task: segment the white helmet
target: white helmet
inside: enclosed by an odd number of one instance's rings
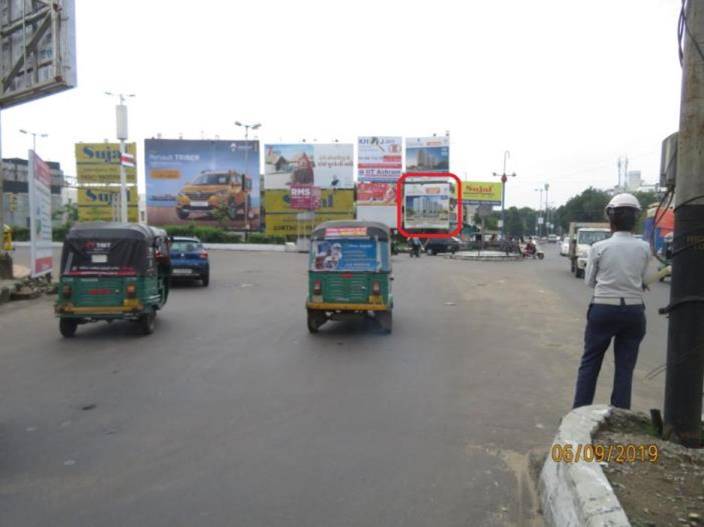
[[[642,211],[641,206],[637,198],[633,195],[629,193],[621,193],[614,196],[610,201],[606,207],[607,215],[609,210],[616,208],[632,208],[638,211]]]

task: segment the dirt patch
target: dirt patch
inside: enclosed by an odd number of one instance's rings
[[[643,414],[616,409],[593,438],[594,445],[604,445],[607,450],[610,444],[619,447],[612,450],[609,462],[602,462],[602,468],[622,506],[633,526],[704,526],[704,449],[694,450],[661,440],[655,435],[649,418]],[[635,449],[625,450],[629,445],[635,445]],[[620,452],[620,460],[616,460]]]

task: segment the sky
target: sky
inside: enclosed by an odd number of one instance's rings
[[[334,141],[355,143],[358,135],[415,136],[450,133],[450,169],[462,179],[487,181],[503,169],[504,151],[511,152],[506,171],[518,174],[507,183],[507,206],[539,206],[538,187],[549,182],[551,206],[558,206],[587,187],[608,188],[617,184],[617,158],[628,155],[631,169],[641,170],[646,183],[657,181],[661,140],[678,128],[681,77],[676,40],[679,0],[501,0],[433,0],[245,1],[188,0],[76,0],[78,88],[2,111],[2,157],[26,157],[32,138],[19,133],[20,128],[50,134],[38,142],[37,152],[45,159],[60,162],[66,174],[75,175],[74,143],[115,140],[115,99],[103,94],[107,91],[136,94],[129,101],[129,136],[138,143],[138,174],[144,184],[143,140],[160,134],[164,137],[242,139],[244,131],[233,122],[262,123],[262,128],[249,135],[265,142]]]

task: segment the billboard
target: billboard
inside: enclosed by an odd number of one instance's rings
[[[357,201],[358,205],[373,206],[396,206],[396,183],[361,182],[357,184]]]
[[[53,263],[51,205],[51,172],[49,166],[31,149],[28,154],[29,166],[29,172],[28,177],[29,187],[30,219],[30,233],[31,275],[33,277],[52,272]]]
[[[105,143],[75,143],[76,173],[78,185],[93,184],[120,184],[120,143]],[[136,167],[126,167],[127,183],[136,184]],[[136,143],[126,143],[126,152],[136,157]]]
[[[404,185],[404,229],[435,229],[448,230],[450,226],[450,207],[451,187],[450,183],[438,183],[416,184],[412,183]]]
[[[310,234],[311,225],[316,225],[324,221],[354,218],[354,190],[343,190],[321,189],[320,207],[312,213],[301,213],[292,207],[291,191],[282,189],[269,189],[264,192],[264,203],[266,230],[267,235],[281,236],[301,234]],[[312,220],[300,220],[304,217],[312,217]]]
[[[406,138],[406,172],[449,172],[449,138],[445,136],[438,137],[414,138]]]
[[[206,225],[221,225],[237,230],[258,230],[260,226],[260,204],[259,141],[203,140],[155,140],[145,140],[145,163],[147,198],[147,212],[149,223],[155,225],[177,224],[194,222]]]
[[[77,188],[77,201],[79,221],[83,222],[92,221],[111,221],[118,220],[120,216],[119,204],[120,194],[120,187],[101,187],[97,186],[89,187],[84,187]],[[128,213],[128,221],[133,222],[138,222],[138,193],[136,187],[131,187],[127,189]]]
[[[54,0],[50,2],[38,2],[22,0],[3,0],[0,12],[0,69],[3,73],[3,81],[0,87],[0,107],[5,108],[20,104],[71,88],[76,85],[75,28],[75,0]]]
[[[502,183],[498,182],[463,181],[462,184],[462,200],[464,205],[478,205],[482,204],[493,205],[501,205],[502,199]]]
[[[365,181],[395,182],[400,176],[402,172],[402,137],[365,136],[358,138],[358,180]]]
[[[287,189],[293,184],[306,184],[324,188],[349,189],[354,188],[353,173],[353,145],[336,143],[330,144],[314,144],[301,143],[297,144],[276,144],[264,146],[265,176],[265,189]]]

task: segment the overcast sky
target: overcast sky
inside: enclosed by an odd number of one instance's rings
[[[505,0],[499,1],[415,0],[295,1],[77,0],[78,88],[2,112],[2,157],[25,157],[32,139],[17,132],[21,127],[51,134],[39,142],[38,152],[44,159],[59,161],[67,174],[75,174],[74,143],[115,139],[114,101],[102,93],[107,90],[137,94],[130,102],[130,136],[138,142],[140,174],[143,179],[143,139],[161,133],[164,138],[243,137],[232,121],[263,122],[258,137],[264,142],[311,140],[355,142],[358,135],[421,136],[451,132],[450,169],[462,179],[490,180],[492,171],[502,171],[504,149],[511,150],[508,171],[517,173],[507,192],[507,205],[538,206],[537,186],[550,182],[551,203],[558,205],[590,185],[603,188],[616,184],[618,156],[629,155],[631,169],[640,169],[648,182],[657,180],[661,140],[677,129],[681,73],[677,57],[676,32],[679,0]]]

